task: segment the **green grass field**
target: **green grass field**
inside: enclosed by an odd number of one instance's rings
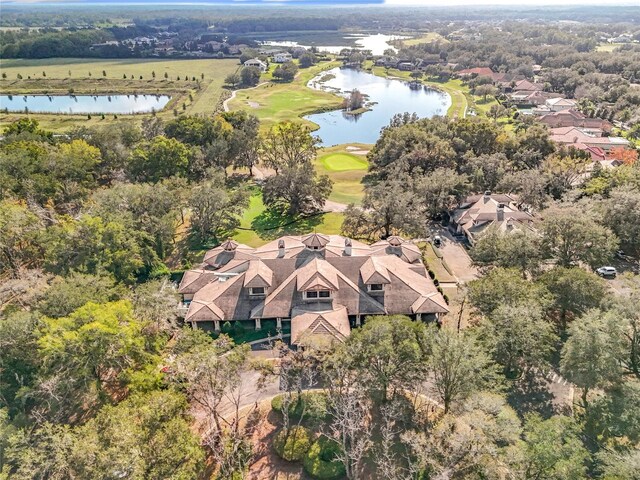
[[[326,170],[336,172],[355,170],[366,170],[368,166],[367,162],[364,158],[348,153],[332,153],[319,158],[322,164]]]
[[[261,119],[263,128],[268,128],[275,123],[299,118],[304,115],[324,109],[333,109],[341,107],[342,99],[332,94],[306,87],[307,82],[321,71],[340,65],[336,62],[325,62],[307,69],[302,69],[292,83],[270,83],[248,90],[238,90],[234,99],[228,103],[231,110],[246,110]],[[305,121],[311,128],[317,128],[315,124]]]
[[[611,52],[613,51],[617,48],[625,44],[621,43],[601,43],[596,47],[596,51],[599,52]]]
[[[166,119],[173,118],[173,107],[188,114],[213,113],[218,104],[226,76],[240,68],[237,59],[188,59],[184,60],[174,59],[87,59],[55,58],[35,60],[3,60],[0,70],[8,78],[0,80],[0,90],[4,93],[39,93],[64,94],[71,88],[77,93],[171,93],[174,99],[159,115]],[[29,114],[41,123],[44,128],[59,132],[76,125],[91,126],[109,122],[114,118],[108,115],[103,121],[98,115],[93,115],[90,121],[83,115]],[[0,124],[3,125],[21,118],[25,114],[0,114]],[[144,115],[119,115],[118,119],[139,123]],[[22,80],[17,78],[18,74],[22,76]],[[181,109],[184,102],[186,110]],[[189,97],[191,93],[193,102]]]
[[[339,234],[342,225],[343,215],[338,213],[326,213],[298,221],[289,225],[283,225],[291,220],[286,217],[270,214],[264,206],[259,188],[254,188],[250,201],[249,207],[244,213],[241,224],[234,237],[236,241],[253,247],[257,247],[284,235],[300,235],[312,232],[316,230],[325,234]]]
[[[316,171],[320,174],[325,174],[329,176],[334,183],[332,192],[328,199],[332,201],[345,204],[352,204],[360,205],[364,194],[364,186],[362,182],[363,177],[367,173],[368,163],[365,155],[351,153],[347,150],[347,146],[356,147],[363,151],[368,150],[373,146],[364,144],[350,144],[348,145],[339,145],[327,148],[321,150],[315,163]]]
[[[435,32],[428,32],[414,38],[403,40],[402,39],[402,43],[406,46],[411,46],[425,43],[429,43],[437,41],[441,41],[449,44],[449,41],[439,34]]]

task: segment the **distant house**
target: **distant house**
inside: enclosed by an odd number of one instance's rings
[[[488,67],[474,67],[476,68],[463,69],[456,72],[457,75],[461,77],[483,76],[492,77],[495,73]]]
[[[255,67],[259,68],[262,72],[266,72],[268,68],[267,64],[261,60],[257,58],[252,58],[254,59],[247,60],[243,65],[246,67]]]
[[[255,249],[230,240],[206,253],[202,265],[185,273],[178,289],[187,307],[185,322],[203,329],[219,330],[224,322],[238,323],[244,327],[260,329],[268,324],[286,331],[290,329],[292,345],[341,343],[369,315],[407,315],[415,320],[436,321],[448,311],[447,303],[430,278],[421,259],[421,252],[415,244],[396,236],[368,245],[340,236],[314,233],[302,236],[284,236]]]
[[[550,128],[569,127],[580,127],[583,131],[604,132],[608,133],[611,132],[612,126],[608,121],[598,118],[589,118],[577,110],[569,109],[567,110],[555,111],[544,115],[538,118],[538,121],[545,124]]]
[[[553,98],[549,99],[545,102],[545,106],[550,110],[555,112],[564,110],[573,109],[576,105],[576,101],[570,99],[560,98]]]
[[[524,229],[533,230],[533,216],[529,213],[519,209],[516,201],[512,196],[505,194],[493,194],[489,191],[484,194],[469,196],[461,203],[459,208],[455,210],[451,218],[450,229],[457,234],[465,236],[471,245],[474,245],[481,233],[491,226],[495,227],[504,232],[520,231]]]
[[[409,62],[400,62],[397,64],[397,68],[402,71],[413,71],[414,69],[415,68],[413,63]]]
[[[287,52],[278,52],[273,55],[272,59],[274,63],[284,63],[292,61],[293,58],[291,54]]]
[[[581,128],[571,126],[569,127],[550,128],[550,139],[558,144],[566,146],[574,146],[575,148],[582,149],[585,147],[598,147],[605,152],[607,152],[614,148],[622,147],[627,148],[630,142],[622,137],[606,137],[602,136],[602,132],[592,130],[588,132]]]
[[[512,87],[512,91],[518,92],[523,91],[531,92],[538,91],[543,91],[543,85],[538,83],[531,82],[525,79],[526,80],[520,80],[515,82],[514,86]]]

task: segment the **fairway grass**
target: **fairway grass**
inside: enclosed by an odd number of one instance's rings
[[[292,220],[284,216],[270,214],[264,206],[261,193],[259,188],[254,187],[250,199],[250,205],[245,211],[241,220],[241,224],[233,238],[238,242],[253,247],[257,247],[285,235],[301,235],[315,231],[330,235],[340,233],[343,219],[343,214],[330,212],[299,220],[289,225],[283,225]]]
[[[333,153],[321,157],[320,160],[325,169],[329,171],[337,172],[355,170],[366,170],[368,167],[368,162],[364,159],[355,155],[346,153]]]
[[[292,83],[276,83],[270,82],[253,89],[237,91],[234,99],[230,101],[228,105],[230,110],[245,110],[259,118],[263,129],[268,128],[278,122],[293,120],[314,112],[340,108],[343,99],[330,93],[307,87],[307,82],[321,71],[338,66],[339,62],[325,62],[306,69],[302,69]],[[317,125],[305,120],[301,120],[315,130]]]
[[[173,108],[184,114],[213,114],[218,105],[226,76],[236,71],[239,67],[238,59],[116,59],[55,58],[34,60],[4,60],[0,72],[6,73],[7,78],[0,81],[0,90],[4,93],[26,94],[33,93],[67,94],[70,88],[77,94],[135,93],[172,94],[172,100],[164,110],[157,114],[166,121],[174,117]],[[87,115],[46,114],[29,114],[30,118],[38,120],[43,128],[56,132],[61,132],[75,126],[95,126],[110,123],[114,117],[108,114],[103,120],[100,115],[95,115],[89,120]],[[1,113],[0,127],[26,116],[19,113]],[[118,115],[118,120],[139,123],[146,115]],[[18,74],[22,76],[22,80],[17,78]]]
[[[428,32],[414,38],[402,40],[402,43],[406,46],[412,46],[420,44],[431,43],[436,41],[440,41],[444,43],[449,43],[449,41],[439,34],[435,32]]]

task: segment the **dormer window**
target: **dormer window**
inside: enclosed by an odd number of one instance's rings
[[[384,291],[384,284],[370,284],[368,285],[367,286],[367,290],[370,292],[380,292]]]
[[[318,299],[326,299],[331,298],[331,292],[328,290],[314,290],[312,291],[308,291],[304,292],[304,298],[307,299],[313,300]]]
[[[252,296],[261,296],[265,295],[265,288],[263,287],[253,287],[249,288],[249,295]]]

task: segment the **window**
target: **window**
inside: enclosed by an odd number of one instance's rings
[[[308,291],[304,292],[304,298],[307,299],[330,298],[331,298],[331,292],[328,290],[321,290],[319,291]]]
[[[369,284],[368,286],[367,284],[368,291],[373,292],[380,292],[384,290],[384,285],[382,284]]]
[[[253,296],[262,295],[266,294],[265,293],[265,288],[263,287],[253,287],[249,289],[249,294]]]

